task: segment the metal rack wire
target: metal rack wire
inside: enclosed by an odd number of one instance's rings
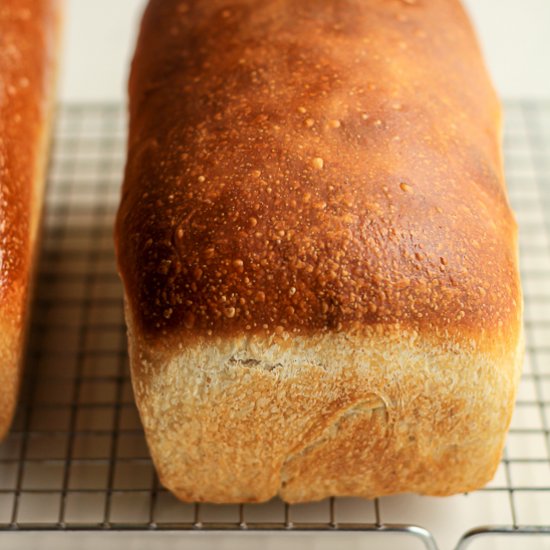
[[[463,549],[471,542],[503,535],[550,534],[550,103],[509,102],[506,106],[505,154],[510,196],[520,223],[520,241],[526,312],[527,354],[515,415],[502,463],[493,482],[483,490],[446,499],[433,499],[408,495],[385,498],[371,502],[354,499],[336,499],[308,505],[287,506],[277,500],[261,505],[223,506],[180,504],[159,485],[147,451],[132,396],[128,370],[120,286],[114,266],[112,227],[121,181],[125,143],[124,110],[118,105],[68,105],[60,107],[52,153],[45,226],[28,351],[28,359],[18,413],[11,434],[0,447],[0,531],[134,530],[347,531],[366,533],[400,533],[432,550],[452,546]]]

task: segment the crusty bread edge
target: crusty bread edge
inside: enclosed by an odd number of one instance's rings
[[[20,312],[21,323],[14,322],[0,328],[0,378],[2,382],[2,390],[0,398],[0,441],[5,437],[12,423],[15,412],[21,380],[31,312],[36,278],[36,269],[40,248],[45,195],[48,163],[56,105],[56,94],[59,70],[59,62],[62,45],[63,12],[63,0],[57,0],[60,6],[57,10],[56,27],[53,34],[56,40],[52,57],[51,80],[46,100],[47,106],[42,128],[39,136],[33,181],[30,236],[29,243],[31,250],[31,264],[25,283],[8,294],[10,300],[9,309]]]
[[[331,496],[374,497],[405,492],[443,496],[477,489],[491,480],[498,466],[513,409],[523,358],[523,331],[520,324],[506,343],[484,351],[474,341],[458,343],[450,336],[447,340],[401,330],[397,327],[369,327],[369,334],[360,337],[336,333],[288,339],[250,338],[197,338],[195,343],[179,346],[173,342],[152,346],[135,329],[131,312],[126,308],[133,387],[146,436],[161,482],[181,500],[223,503],[267,501],[277,495],[289,503],[318,500]]]

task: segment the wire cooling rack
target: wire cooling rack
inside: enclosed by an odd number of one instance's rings
[[[128,369],[120,284],[115,271],[112,228],[119,195],[125,148],[125,117],[121,105],[63,105],[59,109],[51,162],[45,223],[26,368],[18,413],[11,434],[0,447],[0,531],[60,530],[283,531],[358,531],[370,542],[373,533],[401,533],[399,548],[423,546],[432,550],[455,547],[462,549],[473,542],[477,548],[504,548],[517,538],[508,535],[550,534],[550,103],[515,102],[506,104],[505,156],[510,197],[520,223],[521,258],[526,310],[527,356],[515,413],[503,459],[494,480],[483,491],[442,499],[405,495],[370,501],[355,499],[333,499],[315,504],[287,506],[276,499],[268,504],[235,506],[181,504],[159,485],[147,451],[133,399]],[[550,541],[550,537],[531,537],[521,542],[538,548]]]

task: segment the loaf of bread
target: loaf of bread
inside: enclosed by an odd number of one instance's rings
[[[516,224],[507,200],[500,149],[501,113],[471,26],[458,0],[152,0],[145,12],[130,79],[130,129],[127,168],[116,228],[119,269],[124,284],[133,387],[150,450],[162,484],[185,501],[262,502],[276,495],[291,503],[342,495],[372,497],[401,492],[443,495],[472,490],[488,482],[497,468],[511,415],[522,361],[522,298],[518,274]]]
[[[14,411],[21,374],[27,319],[29,314],[33,267],[36,254],[36,245],[42,208],[48,140],[53,102],[53,88],[60,13],[60,6],[58,0],[1,0],[0,5],[0,439],[4,436],[10,425]]]

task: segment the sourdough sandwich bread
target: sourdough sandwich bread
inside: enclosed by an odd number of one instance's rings
[[[371,497],[404,492],[444,495],[476,489],[491,479],[499,461],[514,402],[522,358],[522,301],[517,262],[517,229],[507,198],[501,159],[499,104],[487,75],[471,25],[458,0],[151,0],[144,15],[130,78],[130,127],[126,173],[116,230],[119,270],[124,284],[133,388],[150,449],[162,483],[183,501],[257,502],[279,495],[290,503],[343,495]]]
[[[53,89],[60,10],[59,0],[1,0],[0,5],[0,439],[4,436],[10,425],[16,403],[21,371],[33,268],[43,197],[47,147],[53,101]]]

